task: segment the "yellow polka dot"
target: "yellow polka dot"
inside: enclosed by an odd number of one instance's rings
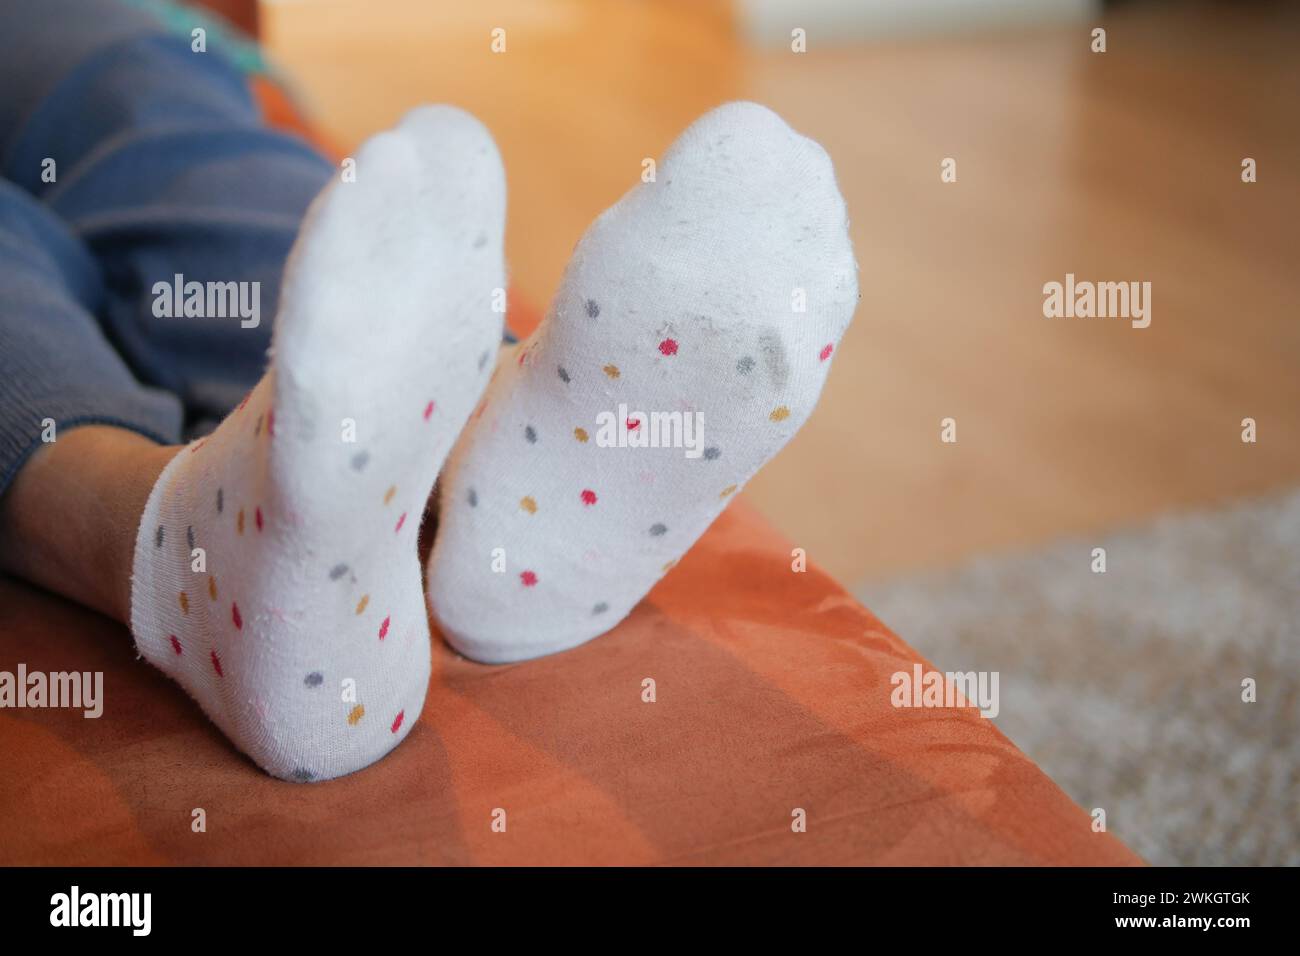
[[[725,498],[729,496],[737,490],[737,484],[732,484],[721,491],[719,498]]]
[[[242,535],[244,531],[245,519],[244,509],[239,510],[237,520],[237,533]]]
[[[537,505],[534,499],[530,496],[526,496],[521,499],[520,504],[521,508],[532,514],[537,511]]]
[[[574,428],[574,437],[580,442],[585,444],[588,440],[588,433],[581,427]]]
[[[208,589],[210,599],[215,601],[218,595],[217,588],[214,576],[209,576]]]
[[[358,615],[362,614],[366,608],[369,602],[369,595],[367,594],[362,597],[357,605],[355,612]]]
[[[604,372],[610,379],[617,379],[620,375],[620,370],[616,365],[610,364],[603,367]]]
[[[776,422],[782,421],[789,417],[790,411],[787,406],[782,405],[774,409],[769,416],[771,421]]]
[[[390,486],[384,495],[383,502],[386,506],[390,503],[396,492],[396,486]]]
[[[365,713],[364,706],[358,704],[349,712],[347,719],[349,725],[354,726],[361,720]]]
[[[189,606],[188,595],[183,591],[179,593],[179,604],[183,614],[188,614]]]

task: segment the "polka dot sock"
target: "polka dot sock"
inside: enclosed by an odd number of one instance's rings
[[[493,310],[494,290],[503,287],[504,180],[500,160],[488,134],[476,120],[449,107],[427,107],[412,111],[397,128],[372,138],[355,156],[355,181],[332,182],[310,208],[286,270],[269,372],[212,435],[181,450],[160,476],[143,512],[134,558],[131,626],[140,654],[184,687],[235,744],[274,776],[302,781],[330,778],[367,766],[398,744],[419,717],[430,671],[430,638],[417,549],[418,528],[439,467],[485,386],[500,341],[502,316]]]
[[[848,325],[857,301],[856,267],[848,237],[845,208],[826,152],[763,107],[736,102],[709,113],[690,127],[666,154],[654,181],[641,184],[595,221],[578,244],[546,321],[499,370],[450,459],[441,482],[438,533],[428,572],[429,602],[447,640],[465,656],[492,663],[524,659],[571,648],[613,627],[699,537],[739,489],[801,427],[818,399],[836,344]]]

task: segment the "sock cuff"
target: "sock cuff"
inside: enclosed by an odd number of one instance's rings
[[[163,504],[168,490],[180,469],[184,458],[191,454],[192,444],[181,449],[164,468],[155,482],[142,513],[136,535],[132,569],[130,619],[130,629],[138,652],[149,661],[156,664],[166,648],[165,624],[157,596],[160,587],[159,574],[166,575],[169,569],[152,561],[152,555],[158,548],[157,535],[162,523]]]

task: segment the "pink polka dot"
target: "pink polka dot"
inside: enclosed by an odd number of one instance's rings
[[[525,587],[531,587],[535,586],[538,580],[537,576],[532,570],[526,570],[521,573],[520,576],[521,581]]]
[[[638,429],[641,423],[639,419],[629,418],[626,421],[626,427],[630,430]]]
[[[260,507],[255,508],[255,523],[259,532],[263,530],[264,524],[264,519]]]
[[[658,347],[660,352],[666,356],[671,356],[676,354],[678,350],[678,345],[677,341],[671,338],[667,338],[660,343]]]
[[[211,660],[215,670],[215,671],[219,678],[224,676],[220,659],[215,651],[211,651]]]
[[[826,344],[820,353],[820,360],[823,361],[827,360],[831,356],[834,347],[833,344]]]
[[[390,624],[390,616],[386,616],[383,621],[379,630],[378,635],[379,639],[383,640],[386,636],[388,632]]]
[[[595,492],[589,489],[586,489],[581,492],[581,499],[586,506],[594,505],[597,501],[597,496]]]
[[[182,648],[180,643],[175,635],[171,635],[169,639],[172,647],[177,655],[182,655]]]
[[[431,399],[427,404],[424,410],[423,417],[425,421],[429,420],[435,408],[435,402]]]
[[[238,607],[237,603],[232,602],[232,621],[236,629],[242,630],[242,617]]]
[[[395,734],[400,728],[404,720],[404,710],[401,710],[391,725],[391,732]]]
[[[407,513],[403,512],[398,521],[395,528],[395,533],[400,531],[403,525],[406,518],[406,514]]]

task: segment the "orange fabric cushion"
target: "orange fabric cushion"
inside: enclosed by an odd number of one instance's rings
[[[136,656],[124,627],[18,583],[0,580],[0,669],[104,671],[105,711],[97,721],[66,710],[0,710],[0,863],[146,864],[151,863],[439,863],[1132,864],[1141,862],[1111,835],[1091,832],[1090,819],[987,721],[969,710],[894,709],[888,679],[920,658],[822,572],[791,573],[788,548],[742,500],[733,505],[637,609],[612,632],[568,653],[514,665],[488,667],[461,659],[435,639],[434,674],[422,718],[399,748],[375,766],[340,780],[307,786],[274,780],[233,749],[177,686]],[[201,806],[207,813],[208,834],[191,833],[191,811]],[[807,811],[807,832],[791,831],[794,808]],[[490,829],[495,809],[506,810],[507,834]],[[656,702],[642,702],[643,679],[656,681]]]

